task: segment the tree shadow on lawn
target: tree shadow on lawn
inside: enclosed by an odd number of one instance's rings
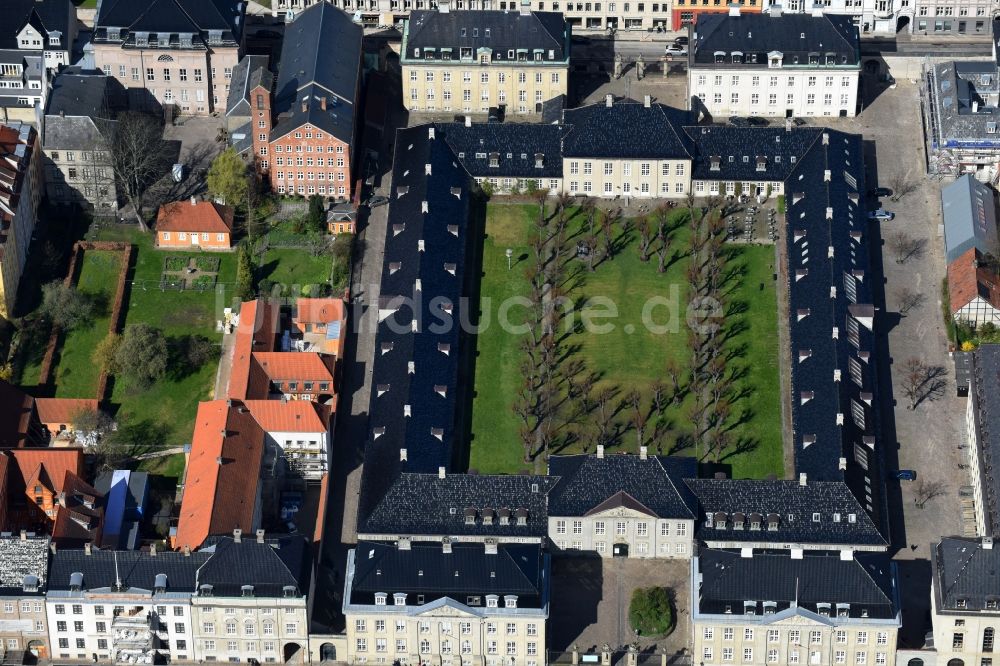
[[[217,345],[204,336],[193,334],[167,337],[168,361],[166,380],[178,382],[199,371],[209,359],[211,355],[218,352]]]
[[[258,283],[271,277],[277,269],[280,261],[274,260],[261,264],[255,271],[255,279]]]

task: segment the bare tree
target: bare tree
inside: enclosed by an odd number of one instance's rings
[[[912,310],[919,308],[926,301],[926,296],[922,293],[914,290],[908,287],[901,287],[895,291],[895,296],[898,303],[898,310],[901,315],[905,316]]]
[[[946,490],[945,484],[940,481],[927,481],[921,477],[916,484],[914,496],[914,502],[919,508],[923,509],[927,502],[934,498],[945,494]]]
[[[650,223],[648,219],[644,217],[638,221],[636,228],[639,234],[639,243],[638,247],[639,251],[640,261],[645,262],[649,261],[650,247],[652,240],[652,231]]]
[[[920,256],[926,245],[926,239],[919,239],[909,235],[901,231],[897,231],[889,236],[888,240],[895,257],[896,264],[903,264],[911,258]]]
[[[164,174],[169,164],[169,159],[167,143],[163,139],[163,130],[158,120],[151,115],[130,112],[120,115],[110,142],[109,148],[111,168],[122,193],[132,206],[139,226],[144,231],[149,231],[142,214],[146,189]]]
[[[902,389],[909,402],[909,409],[913,411],[924,396],[924,388],[928,381],[929,377],[930,367],[921,359],[914,357],[910,357],[903,363],[903,376]]]
[[[891,178],[890,185],[893,190],[891,201],[898,201],[904,196],[918,189],[918,181],[910,176],[910,172],[899,172]]]

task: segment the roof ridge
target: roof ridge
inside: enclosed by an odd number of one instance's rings
[[[858,559],[858,554],[851,561],[862,570],[867,578],[879,593],[887,602],[892,603],[893,601],[885,592],[868,570],[861,560]],[[888,566],[892,566],[891,561]]]
[[[970,564],[973,558],[978,553],[979,549],[978,547],[971,552],[970,552],[961,564],[959,570],[955,573],[954,578],[946,587],[945,592],[949,593],[957,586],[959,577],[963,574]],[[973,543],[970,539],[967,543]]]
[[[524,571],[521,566],[513,556],[511,553],[509,548],[506,547],[498,550],[499,553],[501,549],[504,554],[517,571],[523,582],[527,583],[532,588],[536,588],[536,583],[529,579],[527,575]],[[486,554],[484,545],[484,555]]]

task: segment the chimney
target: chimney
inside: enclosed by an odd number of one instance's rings
[[[984,537],[982,540],[982,548],[985,550],[993,550],[993,537]]]
[[[20,538],[23,542],[27,540],[27,531],[22,529],[20,532]]]
[[[521,16],[529,16],[531,13],[531,7],[530,0],[520,0],[520,10],[519,12]]]
[[[449,13],[450,9],[450,0],[439,0],[438,5],[438,11],[441,13]]]
[[[63,111],[62,108],[59,112],[59,116],[61,117],[65,117],[64,109]]]
[[[791,132],[792,128],[792,120],[793,119],[789,118],[785,120],[785,131],[787,132]]]
[[[190,198],[190,204],[193,206],[195,206],[197,202],[196,197],[192,195]]]
[[[470,115],[465,115],[464,120],[465,127],[471,127],[472,123],[472,119]]]
[[[57,546],[56,542],[52,541],[50,541],[50,551],[53,555],[57,553]]]
[[[640,460],[647,460],[648,456],[648,447],[644,445],[640,447]]]
[[[219,455],[216,459],[216,463],[220,466],[223,465],[223,458],[220,456]]]
[[[731,4],[729,7],[729,16],[734,17],[740,17],[740,6],[736,4]]]
[[[645,95],[644,98],[644,107],[647,108],[651,108],[651,96],[649,95]]]
[[[91,555],[92,551],[92,543],[88,542],[84,544],[84,551],[87,556]]]
[[[320,107],[322,111],[326,111],[327,109],[327,100],[326,96],[324,96],[320,98]]]
[[[235,528],[233,531],[233,539],[235,543],[241,543],[242,531],[240,528]]]
[[[190,546],[185,545],[183,549],[183,555],[186,557],[190,557],[191,554],[191,550]]]
[[[428,128],[428,139],[431,140],[435,139],[435,128],[432,126]]]
[[[973,101],[972,104],[972,113],[974,113],[974,114],[978,112],[978,101]]]
[[[265,540],[265,530],[261,529],[257,529],[255,533],[256,537],[256,542],[259,544],[263,544]]]
[[[303,113],[307,112],[308,110],[308,105],[307,101],[303,101],[301,105],[301,109]]]
[[[438,468],[438,478],[441,479],[445,479],[446,477],[446,469],[443,465]]]
[[[397,543],[398,550],[403,551],[407,551],[411,550],[411,541],[409,537],[400,537]]]
[[[406,448],[401,448],[400,451],[400,462],[406,462],[407,460],[408,453]]]
[[[799,478],[799,485],[803,487],[807,486],[807,473],[802,472],[804,473],[800,473]]]
[[[442,539],[442,554],[448,554],[452,553],[452,544],[449,538],[446,537]]]
[[[609,93],[610,94],[606,94],[605,99],[605,103],[607,108],[611,108],[613,106],[613,102],[614,100],[613,95]]]
[[[597,445],[596,450],[596,456],[599,460],[604,458],[604,446],[602,445]]]
[[[782,6],[779,4],[772,4],[769,10],[769,15],[772,17],[780,17],[782,14]]]
[[[153,543],[150,545],[150,549],[149,553],[151,557],[155,557],[157,553],[156,549],[156,545],[157,544]]]
[[[485,554],[490,554],[495,555],[498,553],[497,540],[492,538],[485,539],[484,546]]]

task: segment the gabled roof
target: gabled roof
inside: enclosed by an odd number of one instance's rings
[[[815,481],[803,485],[793,480],[773,480],[692,479],[685,482],[698,498],[699,514],[696,518],[697,538],[707,542],[730,542],[736,540],[755,543],[841,545],[864,545],[885,548],[888,544],[862,506],[844,483]],[[734,529],[734,521],[741,516],[744,524],[741,531]],[[716,514],[722,514],[726,526],[720,529]],[[758,530],[750,530],[753,521],[760,523]],[[776,529],[771,529],[769,523],[776,523]]]
[[[977,181],[971,174],[967,174],[942,188],[941,197],[946,255],[946,261],[950,263],[974,247],[984,254],[998,255],[998,240],[995,195],[990,187]]]
[[[155,227],[157,231],[181,231],[199,233],[231,233],[233,224],[234,208],[209,201],[196,201],[192,199],[167,203],[160,207]]]
[[[727,607],[731,616],[744,616],[744,602],[752,602],[756,615],[767,615],[766,603],[774,603],[774,613],[796,606],[822,615],[820,603],[828,605],[829,616],[835,623],[839,613],[838,604],[849,604],[848,617],[853,618],[891,619],[898,618],[899,608],[894,565],[886,555],[855,553],[851,560],[842,560],[839,552],[806,552],[800,559],[793,558],[790,552],[754,552],[751,557],[744,557],[737,551],[703,548],[698,552],[697,567],[702,579],[697,594],[697,614],[726,614]]]
[[[997,398],[1000,393],[1000,344],[982,344],[967,357],[971,362],[971,380],[968,396],[970,410],[976,435],[975,439],[976,455],[980,462],[978,485],[981,489],[985,535],[1000,536],[1000,469],[994,470],[992,460],[995,455],[1000,461],[1000,402]]]
[[[271,433],[284,432],[315,433],[328,431],[329,426],[330,408],[311,400],[292,400],[287,402],[279,400],[248,400],[244,402],[253,417],[265,432]]]
[[[273,109],[276,121],[270,135],[273,141],[306,124],[327,132],[343,142],[353,146],[355,118],[362,52],[362,28],[344,11],[327,2],[317,2],[299,13],[292,22],[286,25]]]
[[[63,49],[68,50],[73,46],[68,43],[71,21],[75,19],[75,12],[71,0],[0,0],[0,16],[4,17],[5,28],[0,31],[0,49],[18,49],[17,34],[29,23],[46,35],[53,32],[61,33]]]
[[[254,597],[285,597],[285,587],[295,588],[293,596],[304,596],[308,590],[309,570],[309,549],[304,537],[297,535],[259,538],[254,534],[244,533],[238,543],[232,536],[214,537],[199,553],[211,553],[210,559],[198,570],[198,585],[212,585],[212,595],[236,597],[243,595],[242,586],[252,585]]]
[[[103,0],[95,24],[95,39],[102,40],[107,37],[106,29],[114,27],[130,30],[125,43],[134,43],[134,33],[139,32],[181,34],[188,33],[203,41],[209,31],[221,31],[224,44],[231,46],[238,42],[245,4],[237,0],[152,0],[140,3],[133,0]],[[172,45],[177,46],[177,41],[173,40]]]
[[[676,159],[691,159],[693,146],[681,127],[694,123],[694,114],[657,103],[647,106],[630,99],[622,99],[609,105],[605,102],[565,110],[563,118],[564,126],[562,153],[565,157]]]
[[[52,528],[52,540],[62,547],[80,547],[87,543],[100,544],[103,529],[104,499],[96,489],[74,473],[67,472],[62,484],[63,502],[58,509],[55,522]]]
[[[977,247],[971,247],[948,264],[947,271],[948,289],[951,312],[956,313],[979,297],[995,308],[1000,309],[1000,277],[992,270],[988,268],[983,255]]]
[[[936,601],[936,608],[940,611],[955,611],[968,614],[987,610],[987,602],[1000,605],[1000,549],[994,547],[990,538],[985,548],[983,539],[953,536],[944,538],[932,548],[933,593]],[[1000,615],[1000,611],[996,607],[989,609],[991,615]]]
[[[62,492],[68,475],[78,477],[83,475],[83,451],[78,447],[46,448],[24,448],[7,450],[6,454],[13,459],[16,464],[17,476],[10,485],[9,491],[13,493],[22,493],[39,482],[55,493]]]
[[[744,128],[729,126],[687,126],[683,130],[697,146],[692,163],[692,177],[697,180],[748,181],[785,181],[790,178],[799,161],[822,136],[821,128],[811,127],[795,128],[790,131],[784,128]]]
[[[503,537],[544,537],[547,533],[547,494],[558,480],[549,476],[447,474],[443,479],[437,474],[403,473],[396,481],[366,519],[359,523],[358,532],[364,534],[450,536],[481,535]],[[509,517],[505,525],[500,518],[501,510]],[[518,515],[525,515],[525,525],[519,525]],[[490,512],[490,524],[484,523],[486,511]]]
[[[329,324],[335,322],[342,322],[345,318],[344,299],[334,298],[298,298],[296,302],[296,314],[294,318],[296,323]]]
[[[270,92],[272,88],[274,78],[268,67],[268,57],[263,55],[244,55],[233,70],[226,110],[226,116],[250,116],[255,105],[251,100],[251,92],[259,86]]]
[[[0,379],[0,447],[14,447],[23,446],[27,441],[32,422],[35,417],[36,404],[35,399],[23,392],[16,386]]]
[[[474,123],[468,126],[462,123],[437,123],[436,130],[445,139],[467,171],[474,177],[559,178],[563,175],[560,138],[565,128],[555,124],[515,123]],[[495,155],[497,166],[490,166]],[[541,168],[537,166],[536,159],[541,159]]]
[[[290,380],[307,381],[333,381],[333,364],[334,360],[331,356],[312,352],[255,352],[254,357],[267,377],[274,381]]]
[[[199,404],[187,469],[183,496],[178,522],[175,546],[197,548],[211,535],[231,534],[236,527],[250,534],[257,526],[254,521],[264,447],[264,432],[251,413],[240,404],[230,405],[228,400],[215,400]]]
[[[695,458],[674,458],[663,456],[650,456],[645,459],[639,456],[620,454],[599,456],[582,454],[567,456],[552,456],[549,460],[549,474],[560,478],[549,494],[548,514],[553,517],[588,515],[618,507],[625,507],[660,518],[694,518],[694,497],[682,480],[697,477],[697,464]]]
[[[824,56],[829,53],[836,55],[836,66],[860,64],[860,42],[858,29],[849,15],[824,14],[820,16],[788,13],[777,16],[759,13],[747,13],[733,16],[726,12],[699,13],[694,28],[693,59],[696,64],[715,64],[715,52],[731,53],[737,52],[747,56],[754,54],[758,56],[758,62],[749,66],[763,68],[768,66],[767,53],[781,52],[784,65],[806,65],[810,54]],[[725,66],[733,67],[729,61]]]
[[[123,589],[148,592],[154,592],[157,574],[166,574],[166,592],[195,593],[197,571],[210,557],[209,553],[195,552],[187,554],[169,551],[159,552],[153,555],[146,551],[124,551],[102,550],[94,548],[88,553],[84,550],[59,549],[52,555],[48,586],[49,591],[69,591],[71,579],[74,573],[82,574],[82,590],[113,590],[119,581]]]
[[[232,365],[227,393],[227,397],[235,399],[246,399],[254,397],[266,397],[268,388],[266,376],[257,364],[253,363],[253,352],[271,352],[275,347],[279,322],[279,305],[271,300],[255,300],[241,303],[239,322],[236,327]]]
[[[82,413],[98,411],[98,401],[94,399],[60,398],[38,398],[35,402],[38,412],[39,420],[44,424],[72,424]]]
[[[454,59],[458,60],[461,48],[472,48],[475,60],[486,51],[494,61],[511,61],[509,51],[514,50],[516,59],[518,51],[526,52],[527,66],[538,64],[533,53],[542,51],[541,63],[566,62],[569,58],[570,43],[568,23],[561,12],[533,11],[525,14],[495,10],[468,10],[464,11],[412,11],[403,30],[402,60],[421,60],[428,48],[438,51],[445,48],[452,49]],[[419,56],[415,54],[414,49],[423,49]]]
[[[465,595],[498,595],[541,596],[544,586],[544,557],[539,545],[499,544],[496,554],[487,554],[483,543],[456,543],[451,545],[451,553],[442,552],[442,543],[416,542],[407,550],[398,549],[395,545],[378,542],[360,542],[355,549],[355,567],[350,601],[356,603],[358,595],[382,592],[391,595],[395,593],[446,595],[465,603]]]

